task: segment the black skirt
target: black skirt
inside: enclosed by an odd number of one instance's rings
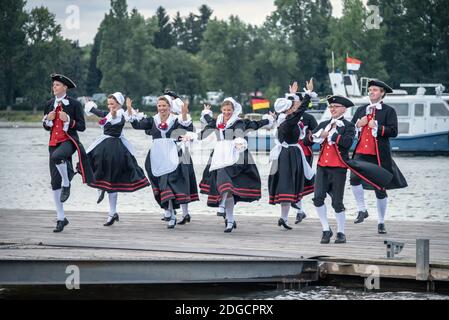
[[[135,157],[129,151],[123,143],[120,138],[112,137],[104,140],[92,150],[87,155],[95,177],[95,182],[89,183],[89,186],[109,192],[133,192],[149,185],[149,182],[144,173],[143,169],[139,167]]]
[[[310,179],[304,178],[304,189],[302,194],[302,198],[303,197],[314,192],[315,176]],[[311,156],[305,156],[306,159],[310,166],[311,168],[313,164],[313,155]]]
[[[170,173],[157,177],[153,175],[151,169],[150,150],[146,158],[145,167],[152,186],[154,196],[161,208],[168,209],[170,200],[172,200],[174,209],[178,209],[180,204],[184,204],[199,200],[196,179],[192,161],[190,155],[187,151],[184,155],[180,149],[178,153],[181,161],[176,170]]]
[[[209,170],[213,152],[210,155],[208,164],[204,170],[202,179],[200,185],[200,193],[208,195],[207,205],[211,207],[218,207],[222,198],[222,194],[229,192],[233,195],[235,203],[240,201],[245,202],[252,202],[261,199],[261,182],[258,170],[250,153],[247,150],[240,154],[240,158],[236,164],[210,172]]]
[[[298,147],[290,147],[286,148],[282,148],[279,158],[272,163],[271,169],[268,182],[269,196],[269,203],[275,205],[284,202],[288,202],[293,204],[301,200],[304,195],[311,193],[310,188],[305,190],[303,167],[301,153]]]

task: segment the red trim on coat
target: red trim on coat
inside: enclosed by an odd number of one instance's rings
[[[348,165],[346,163],[342,158],[337,145],[336,146],[337,150],[337,154],[341,161],[346,165],[348,169],[366,182],[370,184],[375,187],[375,188],[379,190],[383,190],[384,189],[380,187],[358,172],[352,168]],[[376,148],[377,146],[377,140],[376,142]]]
[[[380,156],[379,153],[377,137],[376,136],[374,140],[375,142],[376,152],[376,156],[378,161],[378,165],[381,166]],[[376,113],[376,109],[374,109],[373,120],[375,120]],[[381,190],[380,188],[379,190]]]
[[[336,140],[336,144],[338,144],[341,138],[341,136],[339,133]]]
[[[78,158],[79,158],[81,174],[83,182],[84,183],[86,183],[86,180],[83,166],[82,162],[82,158],[80,149],[78,145],[74,139],[68,134],[67,135],[69,138],[74,144],[77,150],[78,154]]]

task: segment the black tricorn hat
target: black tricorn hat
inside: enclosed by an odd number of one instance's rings
[[[393,91],[393,89],[385,83],[382,81],[375,79],[373,79],[368,82],[368,89],[371,86],[375,86],[379,87],[384,88],[385,92],[388,93],[392,93]]]
[[[340,104],[346,107],[346,108],[353,107],[354,105],[352,101],[345,97],[337,95],[330,95],[332,96],[327,96],[327,102],[330,104]]]
[[[63,75],[59,74],[52,74],[51,77],[52,81],[57,81],[62,83],[68,87],[68,89],[75,88],[76,88],[76,86],[74,82],[69,78]]]

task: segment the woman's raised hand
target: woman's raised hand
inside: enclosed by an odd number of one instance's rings
[[[313,77],[308,81],[306,81],[306,89],[309,91],[313,91],[314,86],[313,83]]]

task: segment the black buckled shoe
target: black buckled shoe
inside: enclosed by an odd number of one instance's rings
[[[191,217],[188,213],[186,216],[182,217],[182,220],[177,224],[182,225],[186,224],[186,222],[190,222],[191,221]]]
[[[296,216],[295,224],[297,224],[301,222],[302,220],[306,218],[306,214],[305,213],[301,211],[302,212],[298,212]]]
[[[323,231],[322,236],[320,243],[322,244],[326,244],[330,243],[330,240],[333,235],[333,233],[331,229],[328,231]]]
[[[119,219],[119,216],[116,212],[111,219],[111,220],[105,223],[104,226],[111,226],[116,220],[118,223]]]
[[[223,217],[225,220],[226,216],[226,213],[224,212],[217,211],[216,215],[219,216]]]
[[[346,239],[345,234],[344,234],[340,232],[338,232],[334,243],[346,243]]]
[[[368,212],[367,210],[363,211],[359,211],[358,214],[358,215],[354,222],[355,224],[362,223],[364,220],[365,219],[369,217]]]
[[[63,231],[64,227],[69,224],[69,222],[65,217],[64,220],[58,220],[57,223],[56,228],[52,231],[56,233]]]
[[[176,217],[174,219],[170,219],[168,224],[167,227],[169,229],[174,229],[177,222]]]
[[[101,203],[105,196],[105,191],[103,190],[101,190],[101,192],[97,200],[97,204]]]
[[[164,215],[161,219],[162,221],[166,221],[166,222],[170,221],[171,217],[171,213],[170,216],[165,216],[165,212]],[[176,211],[174,209],[174,215],[176,215]]]
[[[60,201],[63,202],[64,202],[69,198],[70,194],[70,190],[71,186],[69,185],[68,187],[64,187],[63,185],[61,192]]]
[[[385,228],[385,225],[383,223],[379,223],[381,224],[378,224],[378,233],[381,234],[386,234],[387,232]]]
[[[232,230],[237,228],[237,225],[235,221],[231,224],[232,223],[227,223],[227,219],[226,221],[226,229],[224,231],[225,233],[229,233],[233,231]]]
[[[279,218],[278,222],[278,226],[283,226],[285,229],[290,230],[293,228],[291,227],[285,222],[283,218]]]
[[[226,218],[224,221],[225,227],[227,227],[228,220]],[[236,221],[234,221],[233,225],[235,230],[237,227]]]

